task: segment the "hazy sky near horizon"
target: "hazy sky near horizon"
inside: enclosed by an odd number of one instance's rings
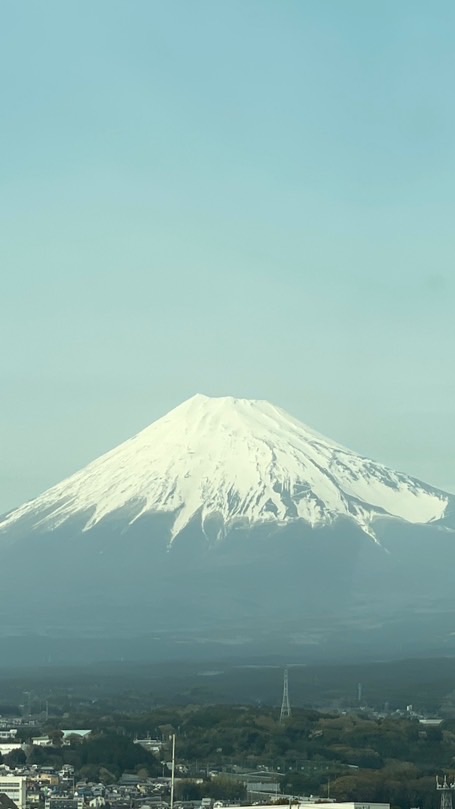
[[[362,453],[442,487],[455,487],[455,283],[454,262],[455,142],[455,7],[452,0],[240,0],[27,0],[4,0],[0,10],[2,176],[0,200],[1,342],[0,513],[37,494],[134,433],[195,392],[270,399],[320,431]]]

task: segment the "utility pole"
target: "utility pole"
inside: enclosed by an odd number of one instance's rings
[[[171,781],[170,805],[170,809],[174,809],[174,797],[175,775],[175,749],[176,737],[174,733],[172,736],[172,758]]]
[[[283,693],[281,709],[280,716],[280,723],[283,724],[286,719],[290,718],[291,714],[291,710],[289,697],[288,678],[288,669],[285,669],[284,673],[283,686]]]

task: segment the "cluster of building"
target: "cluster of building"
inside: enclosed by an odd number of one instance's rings
[[[169,777],[153,778],[144,778],[132,773],[124,773],[117,783],[108,785],[76,780],[74,768],[68,764],[62,765],[61,769],[36,764],[11,767],[0,764],[0,809],[103,809],[169,809],[171,786]],[[334,802],[300,798],[280,794],[279,785],[264,779],[262,771],[259,779],[251,780],[251,773],[242,773],[236,776],[245,781],[251,806],[242,805],[242,809],[256,809],[259,803],[262,809],[275,809],[278,801],[291,809],[334,809]],[[5,757],[12,752],[27,747],[18,738],[18,727],[6,727],[0,722],[0,754]],[[220,809],[226,804],[203,797],[202,801],[175,802],[171,809]],[[59,744],[70,745],[74,737],[82,741],[92,732],[88,729],[69,729],[59,731]],[[353,803],[336,803],[336,809],[390,809],[389,804]],[[161,753],[163,743],[159,740],[148,737],[134,741],[155,754]],[[31,739],[33,747],[52,747],[55,743],[54,736],[36,736]],[[179,777],[188,777],[187,767],[181,765],[174,768]],[[229,809],[241,809],[230,805]],[[219,773],[209,773],[214,776]]]
[[[25,775],[9,774],[0,774],[0,798],[4,796],[9,800],[8,809],[32,809],[39,804],[45,809],[98,809],[102,807],[112,807],[112,809],[169,809],[169,800],[165,800],[159,795],[160,787],[165,788],[169,785],[159,784],[159,779],[139,783],[137,776],[121,779],[118,784],[109,786],[85,782],[75,783],[69,767],[58,773],[38,773],[30,772]],[[286,806],[290,809],[391,809],[389,804],[351,802],[336,803],[328,801],[316,802],[312,799],[286,800]],[[219,809],[225,806],[221,801],[214,802],[209,799],[202,799],[202,802],[176,802],[172,809]],[[54,790],[51,782],[57,780],[64,783],[69,777],[73,780],[73,789]],[[257,809],[259,801],[249,806],[243,804],[234,806],[230,805],[228,809]],[[276,803],[261,803],[261,809],[277,809]],[[47,778],[48,787],[42,793],[42,785],[46,783]]]
[[[58,771],[50,767],[33,766],[16,768],[14,772],[7,772],[0,766],[0,795],[6,795],[18,809],[84,809],[100,809],[105,806],[114,809],[139,809],[148,805],[152,809],[160,809],[164,805],[163,794],[169,795],[169,779],[141,779],[136,775],[125,774],[116,784],[108,785],[84,781],[76,781],[73,768],[69,765],[65,765]]]
[[[125,774],[117,784],[108,785],[85,782],[75,782],[73,769],[67,764],[58,772],[48,767],[39,767],[34,765],[30,768],[23,768],[20,774],[0,771],[0,798],[4,796],[11,802],[4,809],[37,809],[38,805],[44,809],[123,809],[169,809],[169,778],[140,780],[136,774]],[[356,802],[338,803],[308,799],[297,799],[290,796],[275,796],[290,809],[390,809],[390,804],[364,803]],[[225,804],[220,801],[214,802],[209,799],[202,799],[202,802],[176,802],[171,809],[221,809]],[[257,809],[259,802],[262,809],[277,809],[275,802],[256,801],[249,806],[230,806],[229,809]],[[0,800],[0,809],[4,808]]]

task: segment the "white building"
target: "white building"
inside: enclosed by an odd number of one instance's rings
[[[62,729],[63,739],[66,739],[74,736],[79,737],[84,739],[90,735],[92,731],[91,729]]]
[[[91,729],[62,729],[62,741],[64,745],[69,745],[72,739],[78,738],[80,740],[86,740],[91,733]]]
[[[143,739],[136,738],[134,741],[135,744],[139,744],[141,746],[145,749],[153,753],[158,754],[160,753],[163,746],[163,742],[159,740],[147,737]]]
[[[390,809],[390,804],[363,802],[359,801],[353,802],[327,802],[315,803],[310,800],[309,802],[302,802],[297,805],[302,809]]]
[[[286,800],[283,804],[285,808],[292,807],[292,809],[390,809],[390,804],[363,802],[359,801],[353,802],[341,802],[329,801],[315,802],[310,798],[307,800],[300,800],[292,801]],[[228,809],[257,809],[257,805],[232,807],[231,805]],[[259,809],[281,809],[275,803],[268,805],[262,805]]]
[[[0,776],[0,792],[8,796],[16,805],[20,809],[25,809],[26,803],[26,778],[21,776],[12,776],[8,775],[6,776]]]
[[[32,742],[33,746],[38,746],[45,747],[52,746],[52,739],[48,736],[42,736],[38,737],[34,737],[32,738]]]
[[[15,750],[18,750],[22,748],[21,742],[16,742],[10,741],[12,742],[0,742],[0,753],[3,757],[7,755]]]

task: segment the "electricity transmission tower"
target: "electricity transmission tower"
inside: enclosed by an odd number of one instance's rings
[[[455,789],[455,782],[447,781],[447,777],[445,774],[443,780],[436,776],[436,789],[441,792],[441,796],[440,809],[452,809],[452,794]]]
[[[289,670],[285,669],[284,674],[283,689],[283,693],[281,709],[280,716],[280,723],[282,723],[291,716],[291,710],[289,698],[288,679],[288,671]],[[446,807],[443,808],[446,809]],[[452,809],[452,807],[449,808]]]

